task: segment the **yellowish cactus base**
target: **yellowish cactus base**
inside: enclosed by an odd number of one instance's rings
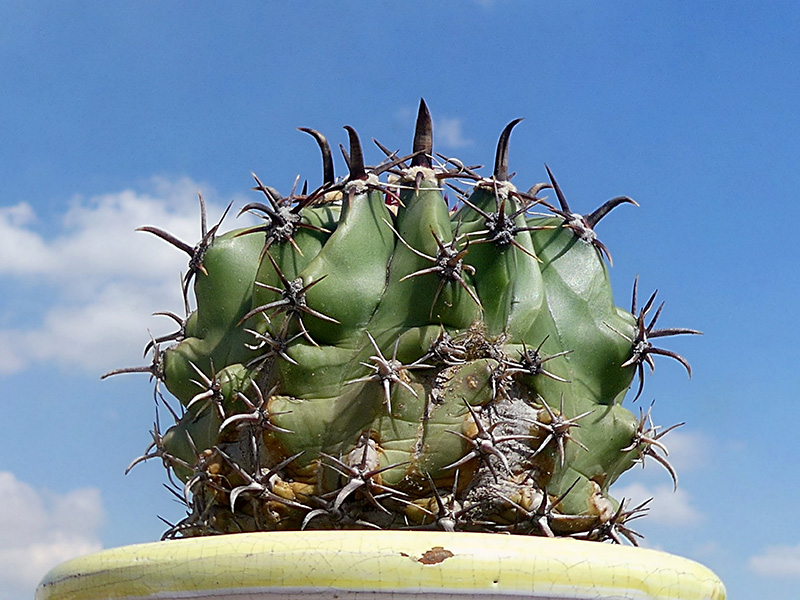
[[[693,561],[653,550],[571,540],[495,534],[393,531],[311,531],[237,534],[159,542],[111,549],[69,561],[53,569],[37,588],[36,600],[178,599],[295,600],[306,599],[369,600],[435,600],[479,597],[483,600],[548,599],[725,600],[724,585],[709,569]]]

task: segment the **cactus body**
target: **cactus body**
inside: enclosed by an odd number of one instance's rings
[[[335,182],[326,138],[310,129],[323,151],[325,182],[316,191],[283,197],[256,179],[265,200],[244,208],[264,218],[261,225],[217,235],[215,227],[192,251],[160,230],[146,228],[190,253],[196,306],[176,335],[154,341],[154,362],[148,369],[180,403],[175,424],[164,432],[154,431],[150,449],[140,460],[157,457],[184,483],[175,490],[187,503],[188,517],[171,527],[166,536],[309,528],[412,528],[483,531],[637,541],[626,523],[646,508],[629,509],[608,494],[613,481],[633,465],[650,456],[672,471],[649,412],[636,416],[621,403],[638,374],[640,381],[656,354],[671,356],[689,368],[683,357],[651,345],[651,338],[699,331],[655,328],[654,296],[640,311],[617,308],[612,297],[605,249],[592,228],[615,205],[632,200],[618,197],[588,216],[572,213],[554,178],[523,193],[507,180],[508,138],[516,120],[501,134],[492,177],[483,177],[454,160],[433,164],[430,115],[421,103],[413,154],[365,168],[358,138],[350,127],[349,177]],[[445,189],[455,179],[471,187],[471,192],[457,191],[451,207]],[[554,188],[560,206],[552,206],[536,195],[544,188]]]

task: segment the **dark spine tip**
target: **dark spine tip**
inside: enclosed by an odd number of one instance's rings
[[[413,143],[413,151],[414,155],[411,163],[412,167],[419,167],[432,168],[431,158],[432,152],[432,121],[430,113],[425,101],[421,97],[419,106],[415,129],[415,133]]]
[[[348,133],[350,149],[348,167],[349,165],[350,174],[349,178],[352,180],[357,179],[362,179],[366,177],[366,172],[361,144],[357,133],[353,127],[349,126],[344,126]]]
[[[590,227],[594,228],[601,219],[617,206],[624,203],[632,204],[636,206],[640,206],[632,198],[625,196],[621,196],[609,200],[590,214],[584,216],[584,218]]]
[[[501,134],[497,145],[494,169],[494,178],[499,181],[508,181],[508,154],[509,140],[511,132],[516,125],[524,119],[518,118],[509,123],[504,129]]]
[[[252,202],[242,207],[238,213],[237,218],[243,214],[250,211],[256,210],[264,213],[270,217],[274,217],[276,213],[269,207],[261,203],[256,202]]]
[[[121,374],[138,373],[148,373],[153,374],[153,369],[152,365],[148,366],[134,367],[119,368],[105,373],[99,378],[103,380],[109,377]]]
[[[382,144],[376,139],[372,138],[373,143],[375,143],[381,151],[383,153],[389,158],[393,158],[396,156],[396,152],[392,152],[389,148]]]
[[[563,193],[554,176],[552,172],[547,164],[545,164],[545,167],[554,190],[558,199],[561,208],[563,212],[568,213],[572,213]]]
[[[350,166],[350,158],[349,154],[342,144],[339,144],[339,148],[341,152],[346,165],[349,172]]]
[[[201,216],[201,233],[202,237],[205,237],[207,230],[207,219],[205,202],[201,192],[198,190],[198,198],[200,206]]]
[[[311,128],[299,127],[298,130],[306,133],[314,137],[319,147],[322,154],[323,166],[323,185],[330,185],[334,183],[335,179],[334,166],[331,149],[326,137],[319,132]]]
[[[195,251],[193,247],[180,240],[171,234],[158,228],[150,226],[144,226],[136,229],[135,231],[140,231],[153,234],[184,252],[190,257],[194,257]]]

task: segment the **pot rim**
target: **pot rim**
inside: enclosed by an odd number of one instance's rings
[[[706,567],[688,559],[655,550],[560,538],[461,532],[383,531],[342,530],[338,531],[289,531],[233,534],[132,545],[105,550],[65,562],[49,572],[36,589],[36,600],[114,600],[198,598],[295,599],[305,598],[346,600],[388,598],[411,600],[463,599],[476,596],[509,600],[518,598],[577,599],[725,600],[726,594],[722,582]]]

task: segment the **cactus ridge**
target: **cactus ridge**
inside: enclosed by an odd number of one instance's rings
[[[159,458],[168,472],[171,490],[186,506],[188,516],[168,528],[165,538],[248,531],[325,528],[393,528],[486,531],[636,543],[639,536],[627,524],[647,512],[647,503],[631,509],[611,496],[608,489],[623,472],[649,458],[663,465],[678,486],[662,437],[682,423],[663,430],[653,424],[650,408],[636,416],[621,404],[637,378],[635,399],[642,395],[646,366],[653,372],[655,355],[676,359],[691,374],[689,363],[679,354],[653,345],[653,339],[701,332],[688,328],[655,328],[664,303],[655,308],[656,293],[639,309],[635,282],[630,312],[614,305],[608,273],[611,255],[594,228],[616,205],[637,203],[623,195],[584,215],[573,212],[547,164],[548,180],[521,192],[509,181],[509,136],[521,119],[510,122],[499,137],[492,176],[483,177],[477,168],[433,152],[432,120],[426,104],[421,100],[411,154],[402,156],[378,143],[386,159],[367,167],[358,133],[347,125],[349,150],[342,149],[350,174],[336,180],[328,139],[315,129],[299,128],[314,138],[322,154],[323,181],[318,189],[297,191],[299,177],[286,197],[253,175],[262,200],[242,207],[264,222],[220,234],[223,217],[209,230],[201,195],[201,241],[192,247],[157,227],[141,227],[189,255],[189,268],[182,281],[186,317],[162,311],[179,329],[146,344],[152,364],[107,373],[147,372],[155,382],[154,395],[175,421],[162,433],[158,411],[147,450],[129,466]],[[560,206],[552,206],[537,194],[553,188]],[[189,311],[189,291],[192,284],[197,309]],[[162,388],[178,401],[175,409]]]

